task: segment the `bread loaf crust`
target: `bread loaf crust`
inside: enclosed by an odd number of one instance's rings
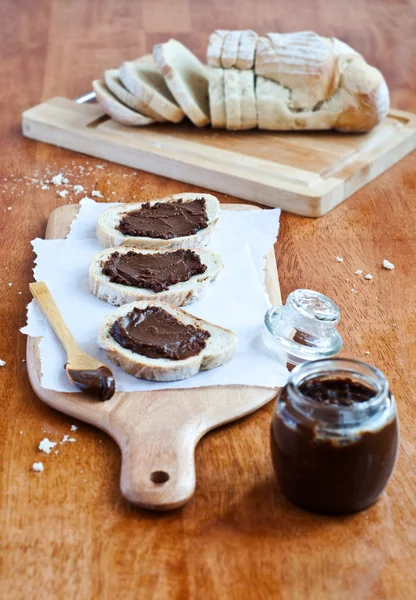
[[[263,129],[284,130],[320,130],[333,128],[346,132],[366,132],[376,125],[387,115],[389,108],[389,95],[386,83],[381,73],[366,63],[362,57],[346,44],[334,38],[323,38],[312,32],[301,32],[293,34],[268,34],[258,39],[257,43],[255,69],[257,75],[256,90],[258,126]]]

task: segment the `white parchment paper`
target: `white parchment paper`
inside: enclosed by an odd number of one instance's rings
[[[115,376],[117,391],[140,391],[170,388],[187,388],[216,385],[239,384],[279,387],[285,384],[288,374],[285,366],[277,361],[263,346],[261,340],[264,315],[270,303],[264,289],[264,256],[275,241],[278,230],[280,213],[279,209],[259,211],[221,211],[219,223],[208,250],[221,254],[225,266],[215,282],[210,284],[203,299],[184,308],[196,316],[233,330],[237,335],[237,349],[233,359],[221,367],[200,373],[186,380],[168,383],[150,382],[136,379],[109,361],[97,343],[98,328],[103,318],[116,309],[92,295],[88,289],[88,268],[92,257],[103,248],[95,237],[95,227],[99,214],[111,205],[84,199],[81,203],[81,208],[66,240],[35,240],[31,243],[37,256],[34,274],[36,281],[45,281],[76,341],[84,350],[110,366]],[[34,337],[43,336],[40,346],[42,377],[42,387],[56,391],[73,392],[78,390],[67,379],[63,366],[66,361],[65,353],[36,304],[33,300],[28,307],[28,322],[21,332]]]

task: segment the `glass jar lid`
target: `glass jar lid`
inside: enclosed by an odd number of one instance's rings
[[[276,355],[291,364],[297,365],[310,360],[316,360],[333,356],[339,352],[342,347],[342,338],[336,328],[340,320],[340,312],[337,305],[327,297],[316,291],[304,289],[298,289],[289,294],[286,304],[282,306],[269,308],[265,316],[265,329],[263,335],[263,340],[267,347]]]

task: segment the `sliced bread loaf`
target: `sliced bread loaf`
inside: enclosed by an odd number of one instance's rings
[[[164,119],[176,123],[181,121],[185,116],[183,111],[177,104],[167,85],[163,76],[155,65],[151,55],[147,55],[135,61],[130,61],[126,62],[120,67],[119,74],[120,79],[128,91],[149,108]]]
[[[96,99],[105,112],[116,121],[124,125],[133,126],[144,126],[152,124],[156,121],[144,115],[129,108],[121,102],[111,93],[103,82],[99,80],[94,80],[91,84],[96,95]]]
[[[233,357],[236,346],[236,337],[233,332],[195,317],[183,310],[165,303],[153,301],[143,301],[124,305],[112,313],[106,316],[99,329],[98,342],[100,347],[104,349],[111,360],[127,372],[138,378],[155,381],[176,381],[191,377],[201,370],[207,370],[222,365]],[[191,326],[192,330],[208,334],[201,349],[197,354],[182,359],[164,358],[166,357],[155,358],[139,353],[120,344],[112,334],[114,323],[119,324],[123,327],[128,327],[136,308],[140,313],[151,310],[166,313],[182,326]],[[158,319],[158,337],[163,339],[163,319]],[[166,340],[172,340],[167,331]],[[147,347],[149,339],[145,339]]]
[[[189,250],[171,250],[159,251],[138,249],[129,247],[117,247],[103,250],[92,258],[89,269],[89,286],[90,292],[99,298],[115,306],[120,306],[134,301],[147,300],[157,300],[169,303],[176,306],[182,306],[190,304],[202,298],[205,293],[208,284],[215,279],[223,267],[223,263],[220,256],[201,249]],[[161,276],[149,274],[149,264],[147,260],[140,269],[140,258],[144,256],[145,260],[149,255],[156,260],[162,258],[168,259],[166,268],[171,269],[172,276],[170,280],[179,282],[170,284],[167,280],[161,280]],[[199,264],[206,270],[191,276],[188,280],[181,280],[180,271],[181,263],[188,258],[178,255],[189,252],[191,260],[197,255]],[[111,269],[108,268],[108,261],[119,261],[120,257],[131,262],[120,266],[117,272],[117,265]],[[150,280],[150,286],[146,287],[146,275]],[[136,262],[133,268],[131,259],[133,254]],[[133,285],[138,279],[140,283],[140,287]],[[114,281],[125,281],[128,285]],[[119,271],[121,276],[117,277]]]
[[[153,51],[153,57],[156,65],[162,73],[171,92],[179,105],[188,117],[196,126],[203,127],[209,123],[208,79],[207,69],[192,52],[176,40],[172,39],[165,43],[154,46]]]
[[[219,218],[219,203],[216,197],[209,194],[182,193],[148,202],[121,204],[105,210],[98,219],[96,233],[98,239],[104,247],[129,246],[152,249],[195,248],[202,247],[208,244]],[[139,211],[146,206],[150,208],[157,204],[166,203],[177,203],[181,200],[184,204],[202,199],[205,203],[206,219],[205,225],[192,234],[168,238],[133,235],[129,233],[123,233],[119,228],[124,216]]]

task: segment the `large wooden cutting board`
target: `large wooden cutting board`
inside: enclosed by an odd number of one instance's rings
[[[188,122],[175,125],[156,125],[140,128],[126,127],[113,122],[97,104],[80,104],[64,98],[54,98],[23,113],[23,133],[28,137],[188,183],[306,216],[319,218],[416,148],[416,114],[391,109],[385,120],[367,134],[345,134],[337,132],[295,132],[281,133],[260,131],[232,132],[207,128],[199,129]]]
[[[138,393],[117,392],[109,402],[94,402],[82,393],[62,393],[42,388],[39,346],[40,338],[29,338],[27,344],[27,366],[30,382],[36,394],[47,404],[60,411],[96,426],[105,431],[119,444],[122,453],[121,492],[130,501],[143,507],[158,510],[172,509],[183,505],[194,493],[196,481],[194,459],[195,446],[201,437],[210,430],[251,413],[271,400],[277,393],[276,389],[235,385],[188,389],[168,390]],[[45,239],[60,239],[66,237],[70,224],[79,209],[77,205],[67,205],[56,209],[50,216]],[[265,284],[273,305],[282,304],[274,251],[272,247],[267,257]],[[244,205],[223,205],[222,208],[248,210],[256,208]]]

